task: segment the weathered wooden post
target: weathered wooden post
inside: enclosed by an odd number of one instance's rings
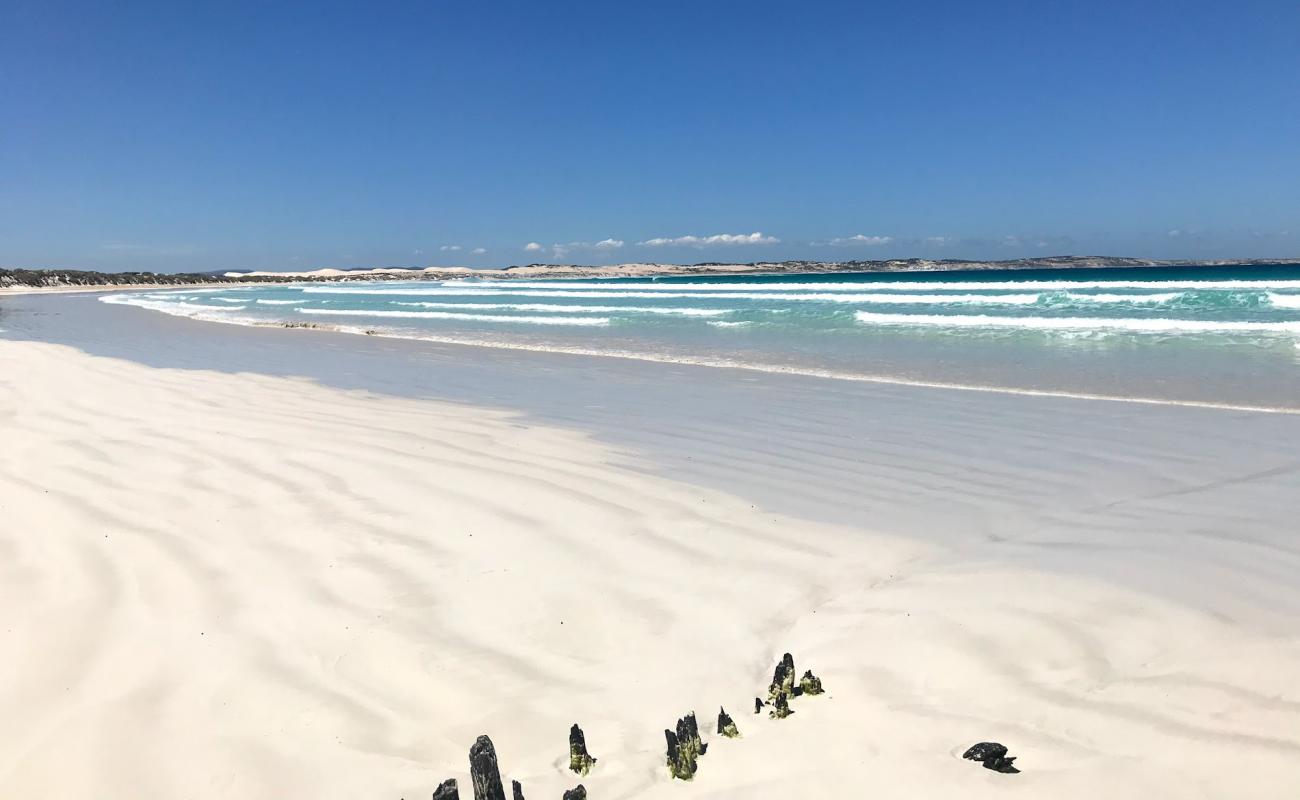
[[[506,800],[500,774],[497,756],[492,741],[485,735],[480,735],[469,751],[470,771],[474,794],[474,800]]]
[[[664,729],[667,745],[667,764],[673,777],[683,780],[691,780],[698,768],[697,759],[707,750],[707,746],[701,741],[694,712],[678,720],[675,731]]]
[[[587,775],[597,759],[590,755],[586,747],[584,733],[576,723],[571,728],[569,736],[570,769],[579,775]]]
[[[724,708],[720,708],[717,723],[717,733],[727,738],[738,738],[740,734],[734,720],[726,713]]]
[[[801,679],[799,685],[802,694],[807,695],[819,695],[824,693],[822,682],[808,669]]]

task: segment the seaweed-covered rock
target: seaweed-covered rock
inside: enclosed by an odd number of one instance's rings
[[[775,704],[779,697],[783,697],[787,700],[795,694],[795,670],[793,658],[790,653],[786,653],[775,668],[772,682],[769,688],[768,702]]]
[[[505,800],[505,793],[500,774],[497,756],[492,742],[485,734],[477,738],[469,753],[470,771],[474,794],[474,800]]]
[[[587,792],[585,788],[581,783],[573,789],[565,791],[562,800],[586,800],[587,796]]]
[[[433,793],[432,800],[459,800],[459,796],[458,787],[456,779],[452,778],[441,783]]]
[[[775,719],[783,719],[795,713],[789,706],[788,696],[784,694],[778,694],[772,704],[772,709],[769,713],[770,718]]]
[[[706,752],[707,748],[699,736],[697,721],[694,712],[678,720],[675,730],[665,730],[667,746],[667,764],[673,777],[683,780],[691,780],[698,767],[697,758]]]
[[[754,714],[760,714],[764,705],[764,703],[761,698],[756,697],[754,703]]]
[[[569,738],[570,769],[579,775],[587,775],[597,760],[589,754],[586,747],[584,733],[576,723],[571,728]]]
[[[514,780],[512,782],[512,800],[525,800],[520,781]]]
[[[720,708],[717,723],[717,733],[727,738],[738,738],[740,734],[734,720],[726,713],[724,708]]]
[[[1006,774],[1014,774],[1019,773],[1019,769],[1014,766],[1015,757],[1007,756],[1008,748],[1000,743],[992,742],[981,742],[972,746],[963,754],[963,758],[983,763],[984,768]]]
[[[823,685],[820,679],[813,675],[810,669],[804,673],[800,681],[799,686],[801,694],[810,695],[819,695],[824,693]]]

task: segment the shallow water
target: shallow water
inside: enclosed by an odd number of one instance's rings
[[[892,273],[535,281],[388,282],[141,292],[104,296],[104,301],[208,320],[247,324],[308,324],[347,332],[535,350],[612,355],[661,361],[803,373],[822,376],[1287,409],[1300,408],[1300,267],[1261,267]]]

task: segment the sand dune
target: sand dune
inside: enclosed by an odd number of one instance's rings
[[[51,345],[0,341],[0,797],[47,798],[423,798],[445,777],[466,778],[466,749],[480,732],[494,737],[506,776],[523,782],[528,798],[554,798],[579,780],[565,771],[567,726],[580,721],[599,765],[583,782],[595,798],[856,796],[913,798],[1286,797],[1300,787],[1300,640],[1126,587],[999,562],[978,551],[782,516],[734,497],[638,470],[638,457],[571,430],[538,426],[511,412],[325,388],[304,380],[150,368]],[[714,741],[693,784],[672,782],[662,764],[663,728],[693,708],[709,733],[720,703],[733,713],[745,738]],[[798,700],[793,718],[778,722],[748,713],[782,650],[825,679],[828,695]],[[1006,742],[1025,773],[995,775],[959,758],[965,747],[984,738]],[[1235,553],[1237,571],[1274,572],[1295,558],[1246,542]],[[930,475],[929,502],[943,503],[944,476]],[[997,509],[999,485],[987,481],[985,508]]]

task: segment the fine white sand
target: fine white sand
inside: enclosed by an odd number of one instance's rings
[[[422,798],[446,777],[457,777],[468,799],[466,750],[480,732],[495,739],[506,780],[520,779],[529,798],[555,798],[581,780],[595,799],[643,797],[1120,798],[1280,798],[1300,794],[1300,640],[1292,630],[1252,626],[1246,611],[1232,619],[1093,579],[1041,572],[924,542],[784,517],[720,493],[654,476],[635,453],[617,452],[582,433],[538,426],[511,412],[329,389],[303,380],[150,368],[53,345],[0,341],[0,798],[67,798]],[[793,718],[777,722],[750,712],[784,649],[826,681],[827,696],[797,699]],[[694,708],[711,744],[693,784],[671,781],[663,764],[663,729]],[[1242,582],[1295,562],[1294,550],[1243,542],[1231,565]],[[987,738],[1007,743],[1024,773],[997,775],[959,758],[964,747]],[[565,772],[568,725],[581,722],[598,766],[586,779]],[[1011,502],[967,460],[961,467],[992,509]],[[735,742],[711,735],[719,704],[731,711],[745,737]],[[1204,597],[1227,589],[1204,583],[1183,588]],[[1089,551],[1089,559],[1127,558],[1119,549]],[[1136,465],[1173,472],[1177,464]],[[937,489],[921,501],[945,503]]]

